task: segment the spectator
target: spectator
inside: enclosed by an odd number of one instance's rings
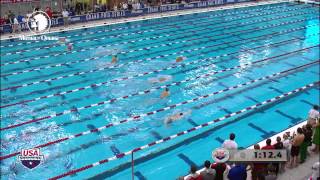
[[[238,148],[238,146],[236,142],[235,141],[235,134],[233,133],[232,132],[229,136],[229,140],[225,140],[222,145],[222,147],[229,150],[236,149]]]
[[[3,19],[5,20],[5,24],[10,24],[10,22],[8,13],[5,13]]]
[[[81,10],[83,10],[82,4],[79,2],[77,2],[75,8],[75,10],[78,16],[79,15],[81,14]]]
[[[21,23],[23,22],[24,16],[20,15],[22,14],[20,12],[17,18],[18,22]]]
[[[198,173],[197,172],[196,173],[197,169],[195,166],[191,166],[190,172],[191,174],[185,179],[188,180],[202,180],[202,176]]]
[[[314,131],[315,131],[313,135],[312,142],[315,146],[315,148],[311,151],[313,151],[317,153],[319,152],[320,138],[320,119],[318,119],[317,122],[314,127],[315,127]]]
[[[127,10],[128,8],[128,4],[125,2],[123,2],[122,7],[123,10]]]
[[[289,162],[290,160],[290,155],[291,147],[291,143],[289,137],[289,135],[287,134],[283,134],[283,145],[287,152],[287,158]]]
[[[238,163],[233,167],[231,168],[228,174],[228,179],[231,180],[246,180],[247,176],[246,166],[242,164]]]
[[[68,20],[69,16],[69,11],[68,13],[67,9],[66,9],[62,11],[63,20],[64,22],[64,26],[67,26],[69,23],[69,18]]]
[[[9,9],[8,15],[9,23],[12,24],[14,23],[15,14],[10,10]]]
[[[94,12],[100,12],[100,5],[96,3],[94,6]]]
[[[69,12],[69,16],[75,16],[76,15],[74,10],[73,7],[71,7],[68,12]]]
[[[19,30],[19,23],[16,17],[14,16],[13,18],[12,31],[14,33],[18,32]]]
[[[210,161],[206,160],[208,161],[205,161],[204,166],[205,166],[205,170],[200,173],[200,176],[201,174],[203,180],[214,180],[216,175],[216,171],[209,166],[211,165]]]
[[[279,135],[276,139],[277,142],[273,145],[275,149],[280,149],[278,150],[284,149],[284,146],[282,140],[281,142],[281,138]],[[275,168],[275,172],[277,176],[278,174],[280,169],[280,165],[283,165],[279,163],[274,163]]]
[[[319,110],[319,106],[318,105],[314,105],[312,109],[309,111],[308,116],[308,124],[312,124],[310,125],[315,126],[316,122],[316,119],[319,118],[320,118]]]
[[[128,5],[128,10],[130,10],[130,12],[133,8],[133,6],[131,2],[129,2]]]
[[[312,143],[311,144],[312,138],[312,133],[313,135],[312,128],[311,124],[306,124],[308,125],[303,126],[302,130],[303,130],[304,137],[305,137],[303,142],[300,147],[300,163],[303,163],[305,160],[307,155],[307,151],[308,145],[309,147]]]
[[[262,147],[262,150],[275,149],[274,146],[271,145],[271,139],[267,139],[266,142],[266,146]]]
[[[264,176],[266,172],[265,173],[266,169],[265,164],[263,163],[254,163],[250,166],[252,167],[251,173],[252,177],[252,180],[260,180],[259,175]],[[260,146],[259,144],[255,144],[254,147],[255,150],[260,150]]]
[[[315,162],[312,167],[312,174],[310,178],[308,179],[311,180],[318,180],[320,177],[319,173],[320,171],[320,163],[319,162]]]
[[[266,175],[264,179],[267,180],[276,180],[277,178],[276,171],[275,173],[275,168],[270,164],[268,167],[267,175]]]
[[[216,175],[215,180],[223,180],[226,173],[227,175],[228,173],[228,168],[226,163],[222,162],[217,162],[211,165],[212,170],[213,168],[216,172]]]
[[[299,151],[300,147],[303,142],[305,137],[304,136],[302,129],[303,128],[298,128],[297,131],[297,135],[294,134],[293,141],[292,139],[291,156],[290,163],[289,167],[293,167],[297,166],[297,161],[299,153]]]
[[[106,12],[107,10],[107,5],[105,4],[104,3],[101,7],[101,12]]]
[[[51,8],[50,7],[46,7],[45,11],[47,15],[48,15],[51,20],[53,15]]]

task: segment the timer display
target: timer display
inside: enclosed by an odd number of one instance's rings
[[[228,161],[231,162],[283,162],[287,161],[287,151],[285,150],[260,150],[246,149],[244,150],[229,150],[229,156],[230,156]]]

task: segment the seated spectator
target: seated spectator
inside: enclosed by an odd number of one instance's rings
[[[222,162],[215,162],[217,163],[213,163],[211,166],[211,168],[215,170],[216,171],[216,175],[215,180],[223,180],[225,175],[228,174],[229,169],[226,163]]]
[[[190,173],[190,175],[185,179],[188,180],[202,180],[202,176],[198,173],[197,172],[196,173],[197,169],[195,166],[191,166]]]
[[[302,129],[303,128],[298,128],[297,131],[297,135],[294,134],[294,136],[292,142],[291,153],[291,157],[289,167],[293,167],[297,166],[297,161],[299,153],[301,143],[302,144],[304,140],[304,135]]]
[[[231,133],[229,137],[229,140],[225,140],[222,145],[222,147],[229,150],[236,149],[238,148],[238,146],[236,142],[235,141],[235,134],[233,133]]]
[[[271,145],[271,139],[267,139],[266,142],[266,146],[265,146],[261,148],[262,150],[275,149],[274,146]]]
[[[6,23],[6,22],[5,18],[0,18],[0,25],[5,25]]]
[[[216,171],[209,166],[211,165],[210,161],[206,160],[208,161],[205,161],[204,166],[205,166],[205,170],[200,173],[200,176],[201,174],[203,180],[214,180],[216,175]]]
[[[266,165],[263,163],[253,163],[252,165],[251,163],[252,171],[251,169],[252,180],[260,180],[259,175],[262,176],[264,176],[266,173]],[[260,146],[259,144],[255,144],[254,147],[255,150],[260,150]]]
[[[50,7],[46,7],[45,11],[47,15],[48,15],[51,20],[53,16],[53,15],[52,11]]]
[[[247,176],[246,166],[242,164],[238,163],[233,167],[231,168],[229,172],[227,177],[228,177],[229,180],[246,180]]]
[[[316,119],[319,118],[320,118],[319,110],[319,106],[315,105],[314,105],[312,109],[309,111],[308,116],[308,124],[310,124],[314,127],[316,123]]]

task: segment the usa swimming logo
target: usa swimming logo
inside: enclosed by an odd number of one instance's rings
[[[215,162],[219,163],[223,163],[229,160],[230,157],[229,152],[227,149],[222,148],[219,148],[215,149],[212,153],[212,157]]]
[[[35,168],[44,160],[44,156],[40,154],[40,150],[39,148],[36,148],[32,149],[22,149],[21,153],[22,154],[18,156],[18,160],[20,161],[23,166],[29,169],[31,169]]]

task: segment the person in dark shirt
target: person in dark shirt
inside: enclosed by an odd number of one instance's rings
[[[246,166],[242,164],[238,164],[240,163],[236,164],[234,167],[233,166],[230,170],[228,174],[228,179],[231,180],[246,180],[247,176]]]
[[[199,174],[201,175],[203,180],[215,180],[216,171],[209,166],[211,165],[210,161],[206,160],[208,161],[205,161],[204,166],[205,166],[205,170],[204,170]]]
[[[251,169],[252,180],[260,180],[262,176],[263,177],[264,177],[266,173],[266,168],[267,168],[265,163],[253,163],[251,164],[252,170]],[[254,147],[255,150],[260,150],[260,146],[259,144],[255,144]]]
[[[284,149],[284,146],[282,140],[280,136],[279,135],[276,139],[277,142],[273,145],[275,149]],[[273,163],[274,168],[275,166],[275,171],[276,175],[278,175],[280,168],[281,164],[280,166],[280,163]]]

